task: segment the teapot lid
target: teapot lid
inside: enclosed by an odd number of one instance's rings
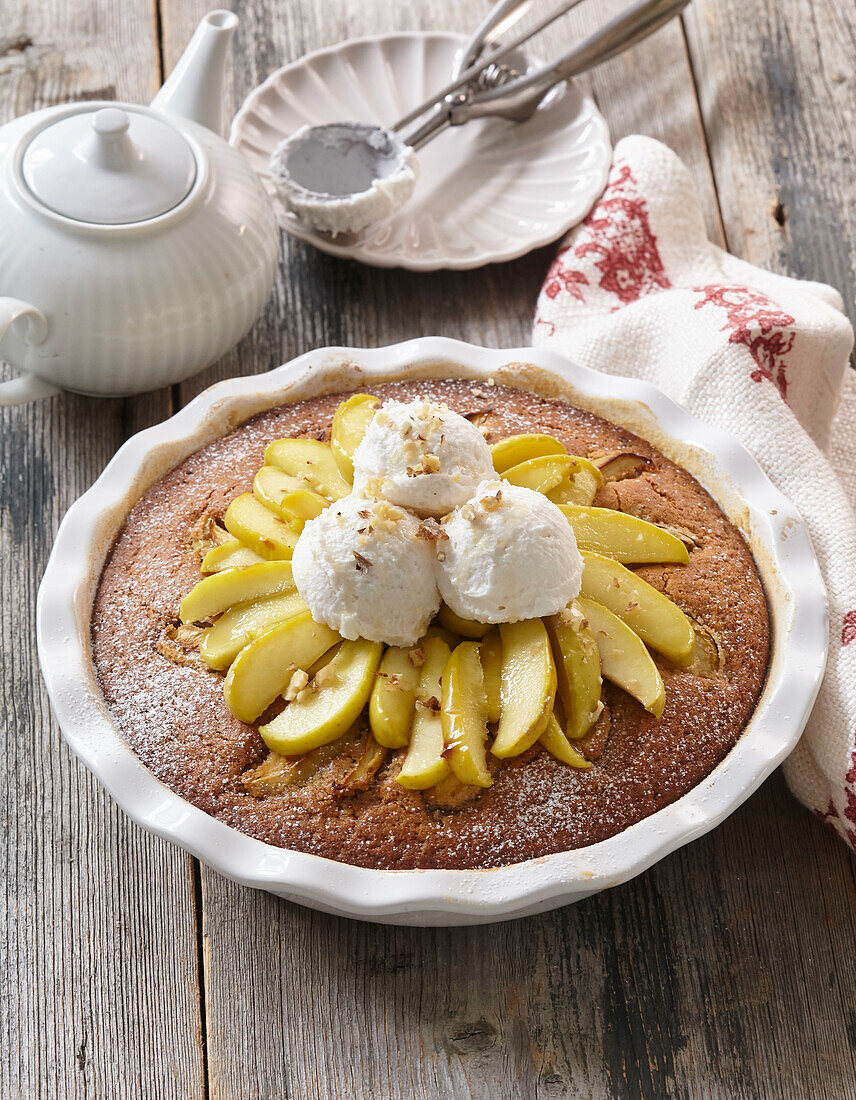
[[[42,129],[27,146],[22,163],[23,176],[29,189],[38,200],[57,214],[82,222],[105,225],[120,225],[144,221],[162,215],[181,203],[193,187],[197,172],[196,160],[188,142],[171,124],[148,112],[113,107],[84,109],[66,116]]]

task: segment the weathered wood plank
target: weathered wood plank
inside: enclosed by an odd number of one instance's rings
[[[62,745],[38,672],[34,632],[36,591],[59,520],[69,503],[88,486],[127,435],[169,414],[168,393],[124,403],[63,396],[34,407],[0,410],[2,454],[0,501],[0,600],[7,611],[0,626],[4,657],[0,674],[0,708],[5,738],[3,882],[6,899],[0,919],[0,949],[4,977],[0,1011],[3,1046],[0,1095],[17,1098],[140,1097],[190,1098],[203,1095],[192,861],[178,851],[142,833],[126,819]],[[0,119],[69,99],[119,96],[146,101],[159,84],[154,7],[146,0],[116,4],[17,1],[5,6],[0,48]]]
[[[856,230],[853,222],[856,113],[856,17],[851,0],[753,0],[749,1],[698,0],[687,10],[686,23],[712,162],[717,181],[728,248],[749,261],[800,277],[830,282],[841,291],[851,320],[856,316]]]

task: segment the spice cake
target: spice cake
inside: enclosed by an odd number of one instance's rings
[[[693,477],[633,433],[579,408],[528,391],[467,380],[409,380],[367,387],[361,395],[326,395],[264,412],[182,462],[150,488],[133,507],[107,558],[94,601],[91,638],[100,685],[121,732],[146,766],[181,797],[236,829],[271,844],[372,868],[489,868],[588,845],[614,835],[679,798],[712,771],[742,734],[764,685],[770,633],[764,592],[747,542]]]

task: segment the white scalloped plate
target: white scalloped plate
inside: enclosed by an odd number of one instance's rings
[[[519,124],[503,119],[478,120],[446,131],[419,152],[420,176],[414,196],[397,215],[359,236],[331,238],[310,229],[275,201],[279,222],[288,232],[329,253],[384,267],[399,266],[415,270],[466,269],[515,258],[555,239],[584,218],[605,186],[612,155],[607,126],[592,100],[568,84],[550,97],[529,121]],[[233,122],[230,139],[256,170],[272,195],[268,160],[276,145],[303,125],[348,120],[390,125],[448,80],[455,53],[466,39],[447,33],[406,33],[355,39],[318,51],[278,70],[248,96]]]
[[[38,594],[37,625],[40,661],[53,708],[68,745],[134,820],[157,835],[170,839],[229,878],[321,910],[383,923],[434,925],[485,923],[545,911],[626,881],[677,848],[713,828],[750,795],[796,745],[816,696],[825,666],[828,626],[825,589],[808,535],[797,513],[738,441],[696,420],[649,383],[596,373],[550,352],[530,349],[490,350],[442,338],[426,338],[378,349],[321,348],[263,375],[228,380],[206,390],[171,419],[137,434],[124,444],[92,487],[69,510],[62,523]],[[396,377],[488,377],[565,397],[632,429],[690,470],[709,490],[750,541],[765,586],[771,612],[773,647],[767,680],[755,712],[739,741],[708,777],[676,802],[608,839],[587,847],[495,869],[386,871],[361,868],[264,844],[205,814],[160,783],[127,746],[100,693],[90,654],[90,614],[103,562],[133,503],[166,471],[256,413],[276,405]]]

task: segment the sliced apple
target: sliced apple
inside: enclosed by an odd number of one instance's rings
[[[584,615],[597,642],[600,657],[602,674],[634,697],[657,718],[662,717],[665,701],[665,691],[661,675],[642,641],[637,634],[619,618],[601,604],[580,596],[575,602]]]
[[[287,522],[291,522],[296,518],[312,518],[325,508],[330,501],[311,489],[308,482],[303,479],[294,477],[271,465],[264,465],[256,473],[253,486],[253,494],[257,500]],[[308,513],[305,507],[311,503]]]
[[[573,605],[561,613],[543,620],[552,643],[557,676],[557,688],[564,710],[568,736],[576,739],[584,736],[596,720],[601,710],[602,679],[597,642],[581,611]]]
[[[558,504],[566,503],[586,506],[591,505],[599,488],[604,483],[599,471],[588,459],[572,456],[574,465],[567,469],[561,482],[547,492],[548,499]]]
[[[220,571],[198,582],[182,601],[180,607],[180,616],[183,623],[199,622],[216,616],[232,605],[288,591],[295,591],[290,562],[272,562],[264,561],[246,568]]]
[[[691,659],[694,646],[694,636],[692,624],[680,608],[659,591],[613,559],[589,552],[583,552],[584,565],[581,591],[583,595],[602,604],[627,623],[644,642],[679,664]]]
[[[501,712],[502,643],[498,627],[493,627],[485,636],[480,645],[480,655],[483,672],[487,721],[492,724],[499,723]]]
[[[427,630],[422,640],[431,637],[439,638],[444,641],[451,651],[460,643],[462,639],[460,635],[440,624],[436,619]]]
[[[437,637],[426,637],[421,644],[425,659],[420,671],[420,679],[408,751],[397,780],[402,786],[412,789],[424,789],[432,786],[449,774],[449,764],[443,755],[444,741],[440,712],[442,691],[441,680],[444,669],[451,655],[450,649],[442,639]]]
[[[312,751],[295,757],[287,757],[271,752],[259,766],[243,774],[242,783],[253,797],[262,797],[282,793],[291,787],[306,784],[320,771],[338,757],[344,754],[355,752],[364,740],[357,731],[349,731],[345,736]]]
[[[296,591],[287,592],[236,605],[223,613],[206,633],[200,645],[200,654],[210,669],[225,670],[244,647],[292,616],[307,611],[308,607]]]
[[[501,713],[496,736],[491,751],[500,758],[518,755],[530,747],[542,735],[552,713],[557,684],[556,675],[548,634],[540,618],[509,624],[502,624],[499,629],[502,642]]]
[[[250,643],[241,650],[231,665],[224,684],[224,696],[231,711],[240,721],[253,722],[287,689],[295,671],[309,669],[311,665],[340,640],[337,633],[324,625],[315,623],[307,611],[291,617]],[[268,746],[289,756],[289,753],[272,745]],[[294,755],[307,750],[303,748],[295,748]]]
[[[387,749],[377,742],[371,733],[366,733],[362,752],[356,764],[337,786],[340,791],[348,793],[367,789],[372,780],[386,759]]]
[[[508,469],[502,473],[501,478],[512,484],[528,488],[546,495],[558,486],[574,471],[579,460],[565,453],[543,455],[530,459]]]
[[[382,644],[360,639],[342,642],[333,659],[323,670],[323,683],[319,683],[321,674],[273,720],[259,728],[260,734],[270,749],[283,755],[294,755],[306,752],[341,737],[356,720],[369,699],[383,648]]]
[[[487,733],[484,679],[478,642],[466,641],[457,646],[443,670],[441,686],[441,723],[445,746],[443,754],[455,775],[462,783],[485,787],[492,785],[492,778],[486,763],[486,747]]]
[[[262,504],[249,492],[235,498],[230,504],[224,516],[224,523],[230,532],[267,560],[290,560],[299,534],[294,527],[280,518]]]
[[[543,434],[521,434],[506,438],[491,446],[491,454],[495,470],[501,474],[510,469],[534,458],[550,455],[566,454],[566,448],[554,437]]]
[[[610,509],[560,504],[573,530],[579,548],[613,557],[624,564],[639,564],[660,562],[686,564],[690,557],[682,541],[666,530],[634,516]]]
[[[384,655],[379,667],[369,706],[369,718],[371,729],[378,743],[389,748],[404,747],[408,742],[413,721],[416,697],[424,655],[418,646],[408,648],[390,647]]]
[[[469,639],[481,639],[490,629],[490,624],[484,624],[462,618],[452,611],[453,610],[443,603],[438,614],[439,623],[454,635]]]
[[[277,440],[269,444],[265,451],[265,463],[277,467],[287,474],[306,482],[311,490],[330,500],[342,498],[350,492],[351,485],[342,477],[330,446],[320,441],[306,438]]]
[[[231,536],[229,541],[225,543],[214,547],[205,554],[201,564],[201,570],[205,573],[214,573],[235,568],[242,568],[267,561],[263,557]]]
[[[592,459],[593,464],[599,469],[605,483],[636,477],[643,472],[653,466],[653,462],[647,457],[631,452],[612,452]]]
[[[586,770],[593,765],[576,749],[562,730],[554,713],[550,719],[546,729],[540,738],[540,743],[554,756],[561,761],[577,769]]]
[[[379,399],[371,395],[358,393],[353,395],[339,405],[333,419],[330,446],[342,477],[349,482],[353,482],[353,455],[362,439],[379,405]]]

